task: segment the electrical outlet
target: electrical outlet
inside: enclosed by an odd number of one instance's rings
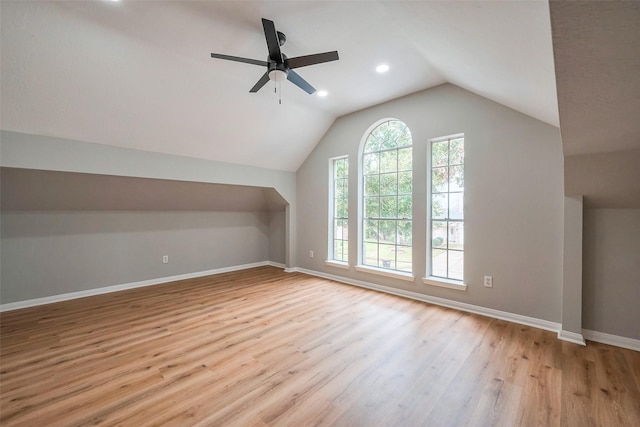
[[[167,263],[169,262],[169,258],[168,255],[164,255],[162,258],[162,263],[166,264]]]
[[[314,258],[314,254],[313,250],[310,250],[309,255],[310,258]]]
[[[492,288],[493,286],[493,280],[492,276],[484,276],[484,287]]]

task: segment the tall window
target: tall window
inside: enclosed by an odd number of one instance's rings
[[[408,128],[402,121],[390,120],[379,125],[368,136],[364,146],[362,160],[363,172],[362,265],[406,272],[412,272],[412,138]]]
[[[431,243],[430,247],[431,265],[431,276],[463,281],[464,246],[464,137],[447,138],[431,141],[431,195],[430,200],[431,206],[430,229]]]
[[[330,200],[332,224],[331,225],[332,229],[330,247],[330,255],[329,259],[341,262],[348,262],[348,157],[331,159],[332,190],[330,193]]]

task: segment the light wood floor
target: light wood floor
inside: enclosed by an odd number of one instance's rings
[[[590,342],[584,347],[558,341],[554,333],[422,303],[269,267],[264,267],[3,313],[1,319],[0,424],[4,426],[151,425],[184,426],[492,426],[640,426],[640,353]]]

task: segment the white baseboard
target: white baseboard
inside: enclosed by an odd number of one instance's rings
[[[572,332],[564,330],[560,330],[558,333],[558,339],[562,340],[585,346],[586,344],[585,340],[582,334]]]
[[[39,298],[9,303],[0,305],[0,312],[8,311],[75,299],[80,298],[125,290],[154,285],[175,281],[242,270],[268,265],[284,269],[284,265],[269,261],[263,261],[254,263],[225,267],[203,271],[158,278],[135,282],[91,289]]]
[[[460,302],[395,288],[329,274],[302,268],[292,268],[284,271],[293,272],[299,272],[340,282],[387,293],[450,308],[503,320],[554,332],[561,331],[561,325],[558,323],[488,308]]]
[[[589,340],[601,343],[615,346],[629,349],[631,350],[640,351],[640,340],[631,338],[624,337],[606,333],[591,330],[583,329],[582,332],[585,338]]]

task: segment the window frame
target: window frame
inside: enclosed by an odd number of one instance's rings
[[[410,218],[402,218],[398,215],[392,218],[383,218],[382,220],[401,221],[411,221],[412,230],[411,241],[410,245],[404,244],[399,244],[397,238],[397,225],[396,228],[396,238],[393,246],[397,250],[398,246],[406,247],[410,247],[413,254],[413,170],[414,139],[410,129],[404,121],[396,118],[384,118],[373,123],[362,136],[358,154],[358,183],[357,246],[358,244],[356,270],[409,281],[414,281],[413,269],[414,269],[413,255],[411,261],[411,272],[377,266],[367,265],[364,263],[365,251],[364,225],[367,220],[366,216],[365,201],[365,169],[364,160],[365,154],[370,154],[374,152],[365,152],[367,145],[372,134],[377,128],[386,123],[396,121],[402,123],[406,128],[411,140],[410,145],[397,146],[390,149],[382,149],[374,151],[379,153],[389,151],[397,151],[408,148],[411,149],[411,168],[407,170],[399,171],[396,164],[396,178],[402,172],[408,172],[411,178],[412,192],[404,195],[410,195],[412,205]],[[396,198],[396,204],[400,195],[396,179],[396,191],[393,196]],[[379,170],[377,174],[379,177],[386,173]],[[394,263],[397,259],[397,254],[394,260]],[[381,220],[378,216],[377,220]]]
[[[324,262],[328,265],[341,268],[349,268],[349,253],[348,249],[349,243],[349,238],[345,239],[343,238],[337,239],[343,242],[347,247],[347,255],[346,259],[336,259],[335,247],[336,237],[335,233],[336,227],[336,221],[346,221],[348,231],[349,215],[349,155],[343,155],[341,156],[333,157],[329,159],[328,205],[328,241],[327,260]],[[344,199],[346,202],[346,217],[337,217],[336,205],[335,184],[337,179],[343,179],[347,189],[347,195]],[[347,172],[345,177],[339,178],[336,175],[338,161],[346,161]]]
[[[433,144],[446,141],[450,144],[452,140],[461,139],[464,147],[465,141],[465,135],[462,133],[441,137],[430,139],[427,151],[427,192],[426,196],[427,206],[427,213],[426,260],[426,277],[423,278],[423,283],[430,285],[465,291],[468,288],[465,282],[464,269],[462,279],[458,279],[433,275],[432,241],[433,229],[433,222],[439,220],[439,218],[433,219],[432,214],[433,178]],[[448,226],[449,222],[462,223],[464,228],[465,219],[464,210],[464,201],[465,187],[464,185],[462,191],[453,193],[462,193],[463,203],[462,209],[463,213],[462,219],[451,219],[448,214],[442,221],[447,222],[447,240],[449,235]],[[464,156],[462,163],[452,164],[450,158],[450,145],[448,151],[446,167],[449,168],[462,165],[463,169],[463,176],[466,176],[465,171],[466,162]],[[445,194],[449,195],[452,193],[447,184],[447,191],[435,194]],[[447,245],[447,257],[449,256],[448,252],[451,250]],[[448,203],[447,210],[449,210],[449,197],[447,197]],[[464,259],[464,246],[461,251]]]

